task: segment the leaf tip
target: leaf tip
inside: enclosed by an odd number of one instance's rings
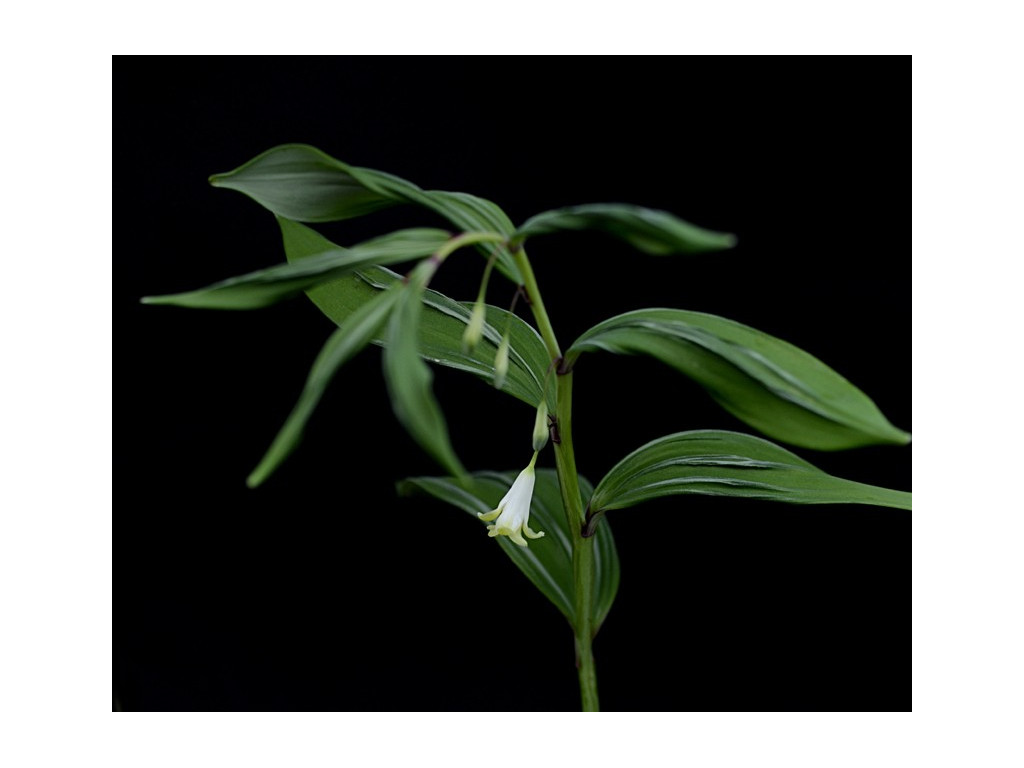
[[[263,467],[263,462],[248,475],[245,482],[248,489],[255,489],[264,483],[270,473]]]
[[[890,423],[887,423],[887,428],[884,433],[877,442],[900,446],[905,446],[911,443],[912,439],[911,433],[900,429]]]

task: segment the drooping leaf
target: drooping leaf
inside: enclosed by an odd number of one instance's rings
[[[532,217],[515,232],[512,243],[520,243],[529,237],[567,230],[596,230],[606,232],[621,238],[641,251],[656,255],[708,252],[732,247],[736,243],[733,235],[704,229],[686,222],[667,212],[623,204],[589,204],[547,211]]]
[[[295,262],[290,262],[225,280],[195,291],[169,295],[143,298],[143,303],[219,309],[245,309],[260,308],[290,297],[321,284],[335,280],[348,273],[377,264],[389,264],[428,256],[442,246],[449,238],[449,233],[435,229],[412,229],[393,232],[347,249],[335,246]]]
[[[691,494],[755,498],[798,504],[859,504],[911,509],[911,494],[838,478],[827,474],[790,452],[761,438],[727,431],[702,430],[673,434],[648,443],[625,457],[601,480],[591,498],[589,512],[594,514],[631,506],[650,499],[668,495]]]
[[[466,472],[452,447],[443,413],[432,392],[432,372],[420,356],[417,343],[422,309],[423,281],[415,272],[408,284],[399,290],[398,298],[389,320],[384,344],[383,367],[393,409],[396,416],[416,442],[448,471],[460,477],[466,476]]]
[[[312,222],[336,221],[360,216],[391,205],[412,204],[424,207],[444,217],[462,231],[491,231],[510,236],[515,228],[503,211],[492,202],[464,193],[424,190],[411,182],[383,172],[348,165],[311,146],[300,144],[288,144],[272,148],[230,172],[211,176],[212,185],[240,191],[279,216],[297,221]],[[497,252],[499,269],[518,285],[522,280],[511,253],[504,246],[480,245],[477,249],[486,254]]]
[[[420,318],[418,346],[421,355],[431,362],[471,373],[489,382],[493,382],[495,356],[502,332],[508,326],[510,330],[510,368],[502,390],[535,407],[540,402],[544,380],[548,379],[549,408],[553,409],[554,376],[547,376],[550,360],[539,334],[522,319],[499,308],[488,306],[482,341],[472,352],[462,350],[462,335],[472,311],[471,304],[453,301],[439,292],[427,289],[423,294],[424,309]],[[308,291],[309,298],[338,326],[359,306],[401,280],[400,276],[383,267],[372,267]],[[286,255],[289,261],[298,261],[336,246],[311,228],[280,218]],[[385,340],[380,335],[372,342],[382,346]]]
[[[256,487],[270,476],[299,443],[306,424],[338,369],[377,336],[399,296],[399,289],[397,285],[390,290],[378,292],[373,298],[357,307],[328,339],[314,363],[299,399],[275,439],[258,465],[249,476],[247,483],[249,487]]]
[[[670,309],[644,309],[620,315],[596,325],[579,337],[566,354],[567,365],[572,366],[582,352],[592,350],[648,354],[674,367],[701,385],[730,413],[769,436],[802,447],[824,450],[837,450],[873,444],[906,444],[911,436],[893,426],[865,394],[815,357],[788,343],[744,325],[709,314]]]
[[[574,583],[572,565],[571,538],[555,471],[548,469],[538,469],[531,510],[530,525],[535,530],[545,532],[545,537],[530,542],[528,547],[520,547],[501,535],[494,540],[531,582],[575,625]],[[474,516],[494,509],[514,481],[517,473],[482,472],[474,474],[466,487],[460,486],[453,478],[435,477],[421,477],[411,478],[399,484],[400,494],[408,496],[419,490],[455,506]],[[610,528],[603,522],[595,533],[594,549],[595,583],[594,626],[599,628],[614,601],[619,582],[619,560]],[[592,492],[592,486],[581,476],[580,485],[585,498]]]

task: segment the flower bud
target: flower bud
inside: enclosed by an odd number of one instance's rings
[[[540,451],[546,444],[549,438],[548,412],[548,408],[546,400],[542,400],[538,408],[533,433],[533,450],[536,452]]]
[[[473,308],[470,320],[465,329],[462,338],[462,350],[464,354],[472,352],[479,343],[482,338],[485,319],[485,305],[482,299],[478,299]]]
[[[509,336],[507,332],[502,338],[497,351],[494,363],[495,370],[493,383],[496,388],[500,390],[503,386],[507,375],[509,363]]]

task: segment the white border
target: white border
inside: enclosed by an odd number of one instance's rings
[[[7,217],[4,272],[11,287],[0,307],[5,349],[3,534],[0,549],[5,614],[3,684],[5,736],[0,751],[11,765],[337,765],[342,758],[360,766],[443,762],[448,765],[577,763],[716,766],[782,764],[789,766],[1021,765],[1019,692],[1024,688],[1020,591],[1023,510],[1017,496],[1020,311],[1022,120],[1018,61],[1009,37],[1015,28],[992,3],[985,25],[958,17],[941,26],[941,8],[922,9],[918,19],[949,54],[921,57],[914,66],[915,406],[915,714],[716,714],[602,715],[599,723],[580,715],[179,715],[109,714],[111,367],[110,322],[110,58],[40,58],[9,62],[5,75]],[[859,18],[832,17],[854,37],[866,24],[900,26],[903,13],[871,14],[860,5]],[[64,203],[58,215],[48,207],[57,188]],[[740,34],[724,47],[742,47]]]

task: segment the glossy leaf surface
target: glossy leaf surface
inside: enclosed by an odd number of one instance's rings
[[[501,335],[507,326],[510,330],[510,367],[502,390],[533,406],[540,402],[544,382],[550,362],[543,342],[537,332],[522,319],[499,308],[488,306],[482,341],[472,352],[462,350],[462,335],[471,315],[472,304],[457,302],[429,288],[422,295],[424,308],[419,319],[419,352],[426,359],[441,365],[469,372],[489,382],[494,380],[494,360]],[[400,276],[383,267],[371,267],[351,276],[312,289],[308,293],[312,301],[336,324],[341,325],[356,308],[401,280]],[[298,261],[336,245],[303,224],[280,219],[286,255],[289,261]],[[548,382],[549,407],[553,409],[554,376]],[[384,337],[373,338],[373,343],[383,345]]]
[[[433,394],[431,385],[433,374],[419,355],[418,344],[420,319],[423,309],[423,282],[419,275],[414,275],[406,286],[398,289],[399,295],[389,320],[384,342],[383,368],[393,409],[396,416],[416,442],[448,471],[463,478],[466,473],[452,446],[443,413]]]
[[[215,309],[245,309],[260,308],[291,297],[320,284],[333,281],[348,273],[377,264],[387,264],[425,257],[433,253],[450,239],[446,231],[434,229],[411,229],[394,232],[347,249],[334,246],[295,262],[290,262],[225,280],[199,290],[171,295],[143,298],[144,303]]]
[[[532,217],[516,231],[512,242],[521,242],[527,238],[567,230],[598,230],[617,236],[641,251],[655,255],[697,253],[726,249],[735,245],[735,237],[730,234],[716,232],[695,226],[667,212],[623,204],[589,204],[547,211]]]
[[[360,216],[397,203],[394,199],[371,188],[347,165],[310,146],[297,144],[274,147],[232,171],[210,176],[211,185],[241,191],[266,208],[283,217],[301,221],[320,222],[341,220]]]
[[[390,205],[412,204],[424,207],[442,216],[462,231],[490,231],[509,236],[515,228],[504,212],[492,202],[466,193],[424,190],[409,181],[378,171],[348,165],[311,146],[300,144],[287,144],[270,149],[231,172],[211,176],[212,185],[240,191],[279,216],[297,221],[312,222],[336,221],[360,216]],[[517,284],[523,281],[509,251],[505,247],[481,246],[477,249],[487,254],[497,251],[499,269]]]
[[[790,452],[763,439],[734,432],[703,430],[673,434],[648,443],[630,454],[613,468],[600,482],[591,498],[590,513],[597,513],[632,506],[643,501],[663,496],[689,494],[754,498],[798,504],[859,504],[911,509],[911,494],[837,478],[827,474]]]
[[[893,426],[863,392],[811,355],[786,342],[739,323],[709,314],[669,309],[644,309],[620,315],[598,324],[579,337],[566,354],[567,363],[572,366],[582,352],[591,350],[648,354],[672,366],[700,384],[729,412],[768,436],[802,447],[824,450],[835,450],[873,444],[906,444],[911,436]]]
[[[555,471],[538,468],[529,524],[534,530],[546,532],[544,537],[530,542],[528,547],[517,546],[502,535],[493,539],[527,577],[566,617],[571,623],[575,625],[574,588],[571,553],[571,540]],[[516,472],[484,472],[474,474],[467,487],[462,487],[453,478],[433,477],[412,477],[398,485],[402,495],[424,492],[453,505],[476,517],[495,508],[517,476]],[[596,627],[600,626],[612,606],[619,583],[619,562],[610,528],[605,520],[596,530],[594,546],[595,588],[594,618]],[[585,498],[592,492],[592,486],[581,476],[580,485]],[[481,534],[484,539],[485,526],[481,521]]]

